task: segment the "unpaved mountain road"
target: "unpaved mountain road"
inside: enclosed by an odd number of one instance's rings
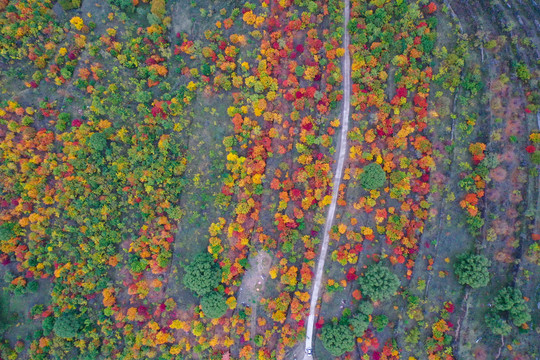
[[[351,68],[349,50],[350,37],[348,30],[348,25],[350,14],[350,0],[345,0],[343,26],[344,30],[343,41],[344,53],[342,66],[343,84],[343,105],[341,117],[341,126],[340,142],[337,154],[338,161],[333,182],[332,199],[328,211],[324,228],[323,238],[317,263],[315,276],[311,293],[311,297],[309,314],[306,331],[305,351],[304,360],[310,360],[314,358],[309,353],[313,346],[314,327],[318,301],[320,296],[320,290],[324,267],[328,249],[329,237],[329,233],[334,220],[338,196],[346,157],[347,157],[347,137],[349,121],[351,84]]]

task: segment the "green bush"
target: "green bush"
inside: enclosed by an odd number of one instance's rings
[[[34,280],[35,281],[30,281],[27,286],[29,292],[34,293],[38,291],[39,289],[39,284],[38,282]]]
[[[468,253],[459,255],[454,265],[454,272],[458,278],[458,282],[463,285],[468,285],[474,288],[482,287],[487,285],[489,281],[489,272],[488,267],[492,264],[485,256]]]
[[[488,312],[485,317],[486,324],[491,331],[495,335],[501,335],[505,336],[510,334],[511,330],[511,326],[494,310]]]
[[[70,79],[72,77],[73,73],[66,67],[63,67],[60,72],[62,76],[66,79]]]
[[[14,232],[15,224],[16,223],[9,223],[7,222],[0,225],[0,241],[5,242],[9,241],[11,239],[15,236],[15,230]]]
[[[373,316],[373,325],[375,329],[379,332],[383,331],[384,329],[388,324],[388,317],[384,315]]]
[[[34,123],[34,119],[29,116],[24,116],[21,121],[22,125],[27,126],[29,126],[33,124]]]
[[[355,339],[353,334],[349,327],[343,324],[326,324],[322,329],[321,338],[323,345],[328,352],[334,356],[340,356],[346,352],[350,352],[354,349]]]
[[[107,145],[107,141],[105,137],[102,133],[95,133],[90,136],[88,143],[89,147],[97,151],[102,151],[106,146]]]
[[[420,340],[420,330],[416,327],[410,329],[405,338],[405,342],[408,344],[412,345],[417,344]]]
[[[141,273],[146,269],[148,265],[148,261],[147,260],[143,258],[139,259],[133,258],[134,259],[130,261],[130,268],[132,272],[137,273]]]
[[[132,0],[109,0],[109,3],[112,5],[118,6],[122,11],[127,12],[133,12],[135,8]]]
[[[511,320],[514,325],[519,327],[532,320],[531,315],[520,290],[513,287],[505,287],[499,291],[494,301],[494,306],[488,312],[485,317],[485,321],[487,326],[494,335],[500,335],[505,336],[510,334],[512,328],[509,322]]]
[[[81,5],[81,0],[60,0],[59,3],[64,10],[67,11],[79,8]]]
[[[81,325],[77,317],[74,313],[70,312],[63,312],[60,316],[56,321],[53,328],[54,332],[60,337],[65,338],[73,338],[78,336]]]
[[[201,297],[216,288],[221,280],[222,274],[219,265],[215,263],[213,257],[206,251],[195,256],[192,262],[185,266],[186,275],[184,275],[183,282],[185,286],[196,293]]]
[[[39,83],[44,77],[44,76],[39,70],[35,71],[31,78],[37,83]]]
[[[366,315],[370,315],[372,314],[374,309],[372,303],[371,303],[367,301],[362,301],[358,306],[358,311]]]
[[[136,92],[134,98],[138,103],[150,103],[152,99],[152,93],[148,91],[141,91],[143,90]]]
[[[201,69],[201,73],[206,76],[211,76],[213,72],[209,64],[207,63],[203,63]]]
[[[510,318],[515,326],[519,327],[528,322],[532,320],[529,310],[525,304],[523,303],[524,304],[517,305],[509,311]]]
[[[360,277],[358,280],[363,295],[368,297],[374,301],[384,300],[389,298],[395,294],[400,284],[399,278],[387,268],[379,264],[377,264],[369,267],[364,276]]]
[[[258,347],[262,347],[264,344],[264,337],[261,335],[256,335],[254,339],[254,342]]]
[[[53,316],[48,316],[50,317],[45,318],[42,323],[42,327],[46,336],[54,329],[55,319]]]
[[[30,312],[30,313],[32,316],[41,315],[41,313],[45,310],[45,306],[42,304],[37,304],[33,306]]]
[[[355,337],[361,337],[367,329],[369,326],[369,316],[363,313],[359,313],[350,319],[349,323],[352,327],[352,331]]]
[[[522,299],[522,295],[520,290],[510,287],[506,287],[501,289],[495,299],[495,309],[499,311],[509,311],[513,307],[515,303],[519,303]]]
[[[217,292],[214,291],[209,293],[203,297],[202,296],[201,302],[201,306],[203,311],[205,315],[211,318],[218,318],[222,317],[227,312],[228,306],[223,296]]]
[[[516,73],[517,75],[521,80],[526,81],[530,80],[531,76],[531,74],[529,70],[525,64],[523,63],[521,63],[517,65],[516,69]]]
[[[371,163],[363,168],[363,171],[360,176],[360,182],[363,188],[368,190],[372,190],[380,188],[383,186],[386,180],[386,174],[382,168],[379,163]]]
[[[538,150],[531,154],[531,160],[534,165],[540,165],[540,150],[539,152]]]
[[[525,323],[531,320],[530,310],[527,307],[522,294],[520,290],[512,287],[506,287],[501,289],[495,299],[494,309],[500,312],[508,312],[510,318],[515,326],[520,326]]]

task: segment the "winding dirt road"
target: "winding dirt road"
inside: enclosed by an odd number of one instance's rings
[[[314,326],[318,300],[320,295],[320,290],[324,267],[328,249],[329,237],[329,233],[332,226],[335,214],[340,185],[342,177],[345,160],[347,156],[347,137],[349,121],[351,85],[351,68],[349,50],[350,37],[348,30],[348,25],[350,14],[350,0],[345,0],[343,29],[344,27],[343,46],[345,51],[342,64],[343,86],[343,105],[341,117],[341,126],[340,142],[337,155],[338,160],[333,183],[332,197],[331,202],[326,219],[323,236],[323,240],[317,262],[315,277],[311,294],[311,298],[309,314],[306,331],[305,352],[304,360],[312,360],[310,353],[312,348],[312,341],[314,334]]]

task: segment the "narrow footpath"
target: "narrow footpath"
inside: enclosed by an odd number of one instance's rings
[[[341,117],[341,127],[340,142],[337,154],[338,161],[333,182],[332,197],[326,219],[324,229],[323,238],[317,263],[315,276],[311,293],[311,297],[309,314],[306,331],[305,352],[304,360],[308,360],[312,359],[311,350],[312,352],[313,342],[315,317],[317,310],[317,305],[320,295],[320,290],[324,267],[328,249],[329,237],[329,233],[334,220],[337,202],[343,171],[345,160],[347,156],[347,137],[349,121],[351,85],[351,68],[349,50],[350,37],[348,30],[348,25],[350,14],[350,0],[344,0],[344,19],[343,26],[344,32],[342,45],[345,51],[342,64],[343,86],[343,105]]]

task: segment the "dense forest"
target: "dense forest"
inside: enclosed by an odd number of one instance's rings
[[[497,360],[534,360],[540,356],[540,98],[539,87],[540,5],[532,0],[63,0],[0,0],[0,359],[161,359],[226,359]]]

